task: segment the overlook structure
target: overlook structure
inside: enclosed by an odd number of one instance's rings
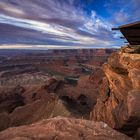
[[[120,30],[124,37],[120,37],[123,39],[126,39],[130,45],[140,45],[140,21],[139,21],[137,22],[136,22],[129,24],[124,25],[117,28],[112,28],[112,30]]]

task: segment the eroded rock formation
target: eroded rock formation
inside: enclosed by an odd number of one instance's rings
[[[60,117],[56,117],[56,118],[45,120],[29,125],[22,126],[13,128],[10,128],[0,133],[0,140],[34,140],[32,139],[37,140],[102,140],[131,140],[131,138],[129,138],[123,134],[120,133],[116,131],[111,128],[106,124],[101,122],[96,122],[78,119],[66,118]]]
[[[92,119],[98,121],[103,121],[109,124],[109,126],[118,130],[130,136],[133,136],[136,132],[137,130],[140,126],[140,59],[139,48],[135,47],[126,47],[121,49],[121,51],[112,54],[107,63],[103,65],[103,69],[105,73],[106,77],[103,81],[104,81],[100,88],[100,96],[94,109],[92,113]]]

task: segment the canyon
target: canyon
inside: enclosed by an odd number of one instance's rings
[[[131,139],[140,139],[140,102],[139,104],[140,96],[140,54],[139,47],[134,46],[128,47],[124,47],[119,50],[117,49],[86,49],[64,50],[48,50],[44,51],[32,50],[29,51],[25,50],[20,51],[18,50],[2,50],[0,53],[0,132],[0,140],[24,140],[28,139],[43,140],[57,140],[61,139],[86,140],[95,139],[112,140],[116,140],[120,139],[124,140]]]

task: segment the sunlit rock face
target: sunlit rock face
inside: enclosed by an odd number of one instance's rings
[[[29,86],[32,85],[39,85],[39,84],[47,82],[50,78],[47,74],[39,73],[40,72],[36,73],[38,72],[35,73],[31,72],[33,73],[29,72],[31,73],[15,74],[17,75],[12,74],[12,73],[8,75],[7,73],[7,77],[5,74],[3,77],[1,75],[0,82],[0,87],[4,87],[13,86],[13,87],[17,85]]]
[[[107,63],[103,65],[103,69],[105,73],[106,77],[104,80],[103,84],[101,86],[100,96],[97,101],[97,103],[94,109],[93,110],[92,119],[95,120],[99,121],[103,121],[107,123],[113,128],[114,128],[131,136],[135,134],[137,130],[140,126],[140,58],[139,47],[133,47],[126,47],[121,49],[121,51],[112,54]]]
[[[116,131],[111,128],[106,124],[102,122],[98,122],[90,121],[79,119],[66,118],[62,117],[56,117],[56,118],[45,120],[29,125],[22,126],[18,127],[10,128],[0,133],[0,140],[7,140],[5,139],[12,140],[33,140],[31,139],[38,140],[100,140],[98,139],[107,140],[120,140],[118,139],[126,140],[130,140],[132,139]]]

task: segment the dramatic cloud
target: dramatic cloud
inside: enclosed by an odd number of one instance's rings
[[[102,3],[96,0],[23,0],[21,3],[21,0],[0,0],[0,44],[36,44],[45,45],[50,48],[57,47],[66,47],[70,48],[75,47],[112,47],[122,45],[122,41],[116,38],[120,35],[112,33],[111,28],[132,21],[139,20],[140,16],[137,12],[140,12],[139,7],[140,5],[139,0],[118,0],[117,2],[113,0],[106,0]],[[131,12],[126,10],[131,9]],[[133,16],[130,15],[133,14]]]

